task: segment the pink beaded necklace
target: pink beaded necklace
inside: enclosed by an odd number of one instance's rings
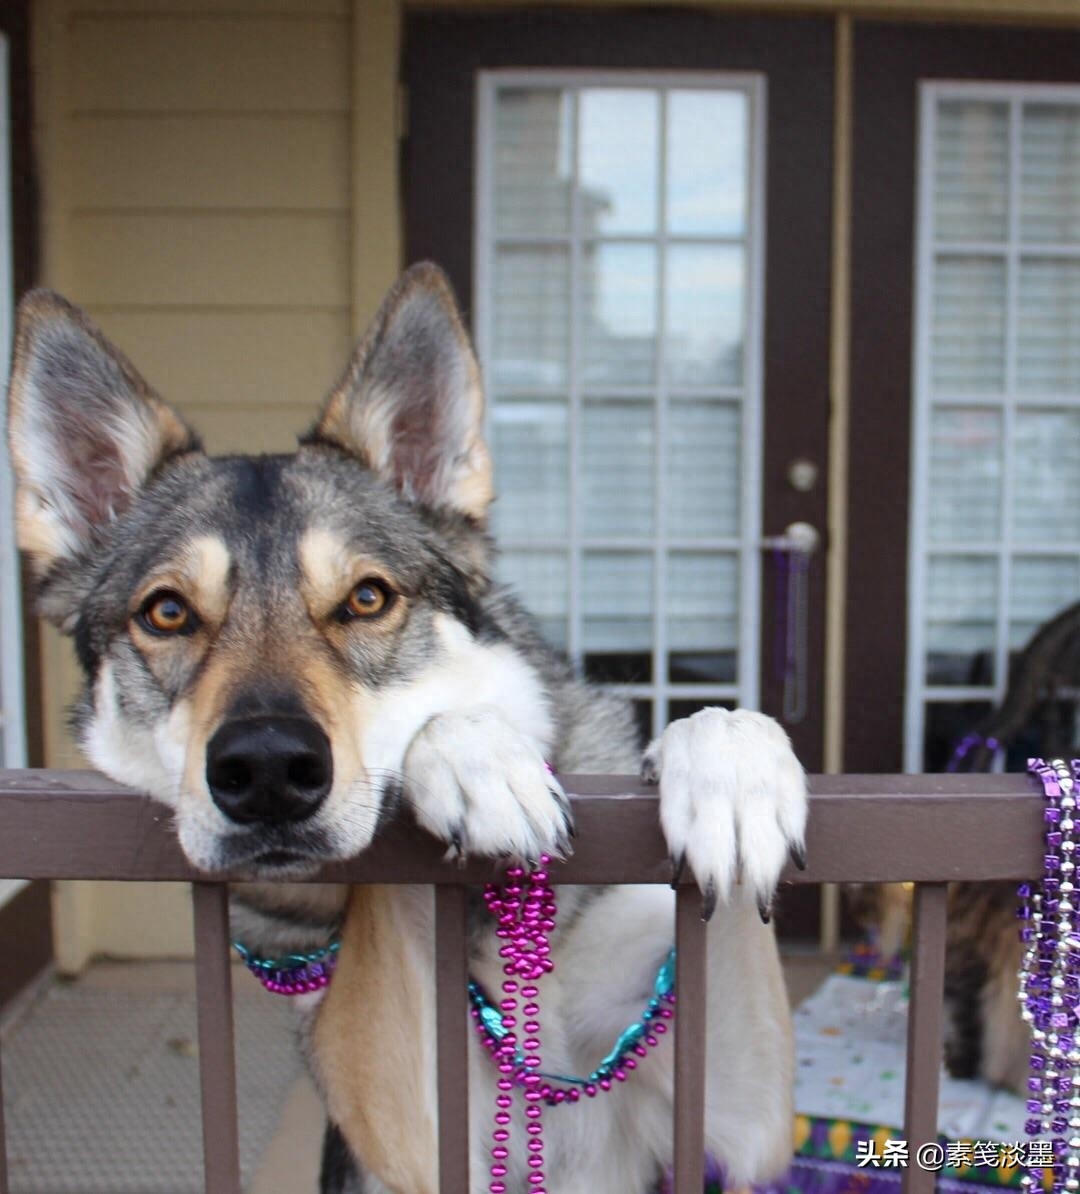
[[[537,980],[553,969],[548,936],[555,926],[556,906],[554,892],[548,882],[549,855],[541,855],[539,867],[527,874],[520,866],[509,868],[506,884],[488,883],[484,890],[485,903],[496,922],[496,936],[502,943],[498,953],[504,960],[504,977],[499,1012],[504,1032],[496,1053],[499,1072],[494,1120],[490,1194],[506,1194],[509,1131],[518,1055],[516,1025],[519,992],[525,1002],[522,1011],[524,1017],[522,1049],[525,1068],[524,1089],[529,1174],[527,1179],[534,1194],[546,1194],[543,1153],[541,1065],[541,1047]]]

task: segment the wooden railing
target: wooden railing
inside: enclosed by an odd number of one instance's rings
[[[1024,776],[960,775],[892,776],[813,776],[806,872],[785,871],[785,882],[913,881],[915,910],[904,1132],[911,1145],[936,1140],[942,1030],[946,884],[953,880],[1023,880],[1042,874],[1042,798]],[[207,876],[194,870],[179,851],[167,809],[87,771],[0,771],[0,878],[190,881],[193,891],[206,1194],[240,1194],[226,875]],[[393,824],[360,859],[326,867],[317,878],[328,882],[433,884],[435,889],[440,1193],[469,1194],[465,888],[493,877],[490,865],[475,861],[461,867],[442,861],[444,847],[418,830]],[[574,802],[577,830],[574,856],[551,869],[553,882],[578,884],[669,883],[671,872],[658,824],[656,792],[627,777],[567,777],[564,783]],[[687,884],[679,888],[676,904],[678,1016],[675,1023],[675,1194],[699,1194],[703,1187],[704,1117],[705,934],[697,891]],[[912,1166],[905,1171],[905,1194],[931,1194],[936,1174]],[[0,1083],[0,1194],[8,1194],[3,1143],[2,1089]]]

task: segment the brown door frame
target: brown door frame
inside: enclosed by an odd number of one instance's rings
[[[925,79],[1080,83],[1080,30],[859,21],[854,30],[854,129],[851,252],[850,464],[845,679],[846,706],[844,760],[848,772],[894,772],[902,769],[906,667],[908,536],[911,452],[914,259],[918,84]]]
[[[402,149],[406,259],[434,258],[448,270],[466,313],[472,311],[474,112],[476,71],[504,67],[659,70],[727,70],[765,73],[768,79],[767,138],[763,524],[766,534],[776,534],[792,521],[805,520],[824,531],[828,512],[825,480],[809,494],[797,493],[786,481],[787,466],[795,457],[810,457],[827,478],[834,23],[830,17],[757,17],[699,10],[623,10],[521,10],[497,13],[431,11],[406,14],[403,68],[409,95],[409,135]],[[818,552],[810,571],[809,706],[806,720],[789,728],[801,759],[811,772],[823,767],[825,553]],[[764,569],[760,647],[762,708],[779,716],[783,694],[773,666],[772,580],[768,566]]]
[[[32,97],[30,47],[30,0],[1,0],[0,5],[0,31],[8,38],[10,79],[9,98],[11,149],[13,268],[16,297],[35,285],[38,255],[38,194],[32,142]],[[50,883],[35,880],[0,907],[0,940],[4,940],[7,963],[0,977],[0,1009],[23,990],[53,960]],[[23,664],[28,762],[32,766],[44,766],[39,633],[37,618],[26,615],[23,621]],[[23,593],[32,592],[30,574],[24,569],[22,579]]]

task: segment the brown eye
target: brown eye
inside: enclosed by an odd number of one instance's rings
[[[151,595],[144,604],[138,616],[145,629],[156,635],[172,635],[189,633],[195,628],[195,618],[190,608],[181,596],[172,591],[163,591]]]
[[[357,584],[351,592],[342,609],[344,620],[375,617],[387,610],[392,603],[393,595],[390,589],[381,581],[371,578],[366,578]]]

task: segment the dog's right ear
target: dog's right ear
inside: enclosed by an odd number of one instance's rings
[[[101,530],[128,506],[138,490],[167,458],[201,447],[191,430],[143,381],[129,361],[105,339],[83,312],[52,292],[41,290],[29,292],[19,304],[8,405],[8,435],[16,481],[16,521],[19,546],[28,553],[39,576],[62,561],[73,559],[93,546]]]

